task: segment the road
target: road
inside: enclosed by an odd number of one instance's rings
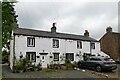
[[[3,73],[2,71],[3,75],[3,77],[6,78],[90,78],[88,79],[90,80],[90,79],[95,80],[95,78],[117,78],[118,77],[118,73],[117,69],[116,71],[108,72],[104,72],[100,73],[90,70],[85,69],[84,71],[83,69],[77,70],[58,70],[54,72],[46,71],[35,71],[20,73],[12,73],[10,69],[7,65],[3,65],[2,69]],[[118,66],[119,68],[120,66],[120,65]]]

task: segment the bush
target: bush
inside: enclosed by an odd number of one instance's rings
[[[19,61],[16,61],[15,69],[18,70],[23,70],[24,68],[23,62],[22,62],[18,60]]]
[[[73,64],[69,61],[71,60],[65,60],[65,64],[67,67],[67,69],[72,68],[73,68]]]
[[[83,56],[83,60],[85,61],[89,58],[88,57],[84,52]]]
[[[77,62],[75,62],[73,63],[73,67],[79,68],[78,67],[78,66]]]
[[[8,59],[9,53],[9,51],[8,53],[5,49],[3,52],[2,50],[2,63],[5,63],[10,61],[8,60],[9,58]]]
[[[17,60],[15,66],[15,70],[17,71],[21,70],[25,71],[27,68],[28,67],[32,65],[32,63],[28,60],[26,58],[22,58],[24,59]]]

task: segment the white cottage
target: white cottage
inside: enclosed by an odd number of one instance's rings
[[[82,55],[84,54],[91,55],[97,55],[97,53],[100,53],[100,42],[90,37],[89,38],[89,33],[86,29],[83,36],[81,35],[68,34],[64,33],[60,33],[56,32],[56,28],[55,23],[53,23],[53,27],[51,28],[51,32],[38,30],[28,29],[22,28],[18,28],[13,31],[12,36],[13,38],[10,43],[10,68],[13,69],[14,61],[15,57],[16,59],[20,59],[20,55],[23,55],[23,57],[27,57],[30,60],[37,65],[37,64],[41,62],[42,63],[42,67],[45,68],[47,67],[47,64],[51,64],[51,62],[56,63],[63,64],[65,59],[67,59],[71,61],[72,62],[76,61],[81,60],[83,59]]]

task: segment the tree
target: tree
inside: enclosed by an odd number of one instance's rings
[[[13,4],[17,2],[11,2],[7,0],[5,1],[7,2],[2,2],[2,48],[4,48],[8,50],[9,50],[9,45],[11,37],[11,34],[12,30],[18,27],[17,20],[16,18],[19,16],[15,14],[14,6],[16,6]]]

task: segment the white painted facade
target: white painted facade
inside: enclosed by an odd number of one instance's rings
[[[19,59],[20,58],[20,54],[22,54],[24,58],[25,56],[26,58],[26,52],[36,52],[36,56],[41,56],[38,58],[36,57],[36,62],[34,62],[37,66],[37,64],[42,61],[42,67],[45,68],[47,67],[47,64],[51,64],[51,62],[56,63],[63,64],[64,62],[65,61],[60,58],[66,54],[64,53],[74,53],[74,61],[78,61],[83,59],[82,55],[84,54],[82,53],[91,53],[97,55],[97,53],[100,53],[100,43],[98,42],[94,42],[95,44],[95,49],[90,50],[90,42],[88,41],[82,41],[82,49],[77,49],[77,40],[64,39],[54,38],[37,37],[33,36],[27,36],[19,35],[15,35],[13,40],[11,40],[10,61],[10,67],[12,70],[13,62],[13,53],[15,50],[15,55],[16,59]],[[35,47],[27,47],[27,37],[35,37]],[[53,53],[59,53],[59,61],[53,61],[53,58],[50,58],[50,56],[53,56]],[[53,39],[58,39],[59,41],[59,48],[53,48]],[[38,53],[49,53],[46,55],[42,55]],[[76,56],[76,54],[80,54],[82,56]],[[44,56],[44,59],[42,59],[42,56]],[[14,44],[15,46],[13,49]],[[14,42],[15,39],[15,44]]]

